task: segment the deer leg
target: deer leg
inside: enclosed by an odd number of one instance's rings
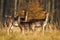
[[[24,34],[24,25],[22,28],[22,34]]]
[[[19,27],[21,31],[22,34],[24,34],[24,25],[21,24]]]
[[[11,29],[13,29],[13,27],[11,23],[10,22],[8,29],[7,30],[9,36],[9,34]]]
[[[32,31],[36,30],[35,29],[35,24],[33,22],[32,27]]]
[[[27,32],[29,32],[29,23],[27,26]]]
[[[46,23],[44,23],[42,27],[43,27],[43,33],[44,35],[45,26],[46,28]]]
[[[19,27],[21,32],[22,32],[22,25],[20,23]]]

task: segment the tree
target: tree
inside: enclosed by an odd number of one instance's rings
[[[0,27],[3,27],[2,23],[3,13],[3,0],[0,0]]]
[[[19,5],[18,9],[19,7],[18,12],[21,16],[24,16],[24,13],[21,11],[26,10],[24,11],[28,12],[28,20],[33,19],[33,18],[36,19],[41,19],[42,18],[43,20],[44,16],[44,15],[42,11],[44,10],[43,5],[40,4],[39,0],[29,0],[27,3],[26,0],[22,1],[24,0],[20,0],[20,7]],[[44,2],[42,0],[40,1]],[[37,17],[37,15],[38,15],[38,16]]]
[[[0,14],[1,12],[0,17],[2,17],[3,9],[3,0],[0,0]]]
[[[16,16],[17,6],[17,0],[15,0],[15,4],[14,11],[14,16]]]

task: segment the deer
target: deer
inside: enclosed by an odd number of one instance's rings
[[[50,18],[51,14],[47,11],[48,12],[44,12],[46,17],[44,22],[43,23],[42,28],[43,26],[43,35],[46,27],[46,29],[49,28],[50,32],[53,30],[53,26],[55,30],[56,29],[56,25],[57,24],[53,23],[48,22],[50,21]]]

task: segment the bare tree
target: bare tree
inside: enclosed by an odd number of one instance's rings
[[[53,4],[52,5],[52,10],[51,21],[49,22],[53,22],[54,12],[54,0],[52,0]]]
[[[2,28],[2,23],[3,11],[3,0],[0,0],[0,25]]]
[[[0,16],[2,16],[3,12],[3,0],[0,1],[1,2],[1,6],[0,4],[1,10],[0,8],[1,12]]]
[[[15,0],[15,5],[14,12],[14,16],[16,16],[17,6],[17,0]]]

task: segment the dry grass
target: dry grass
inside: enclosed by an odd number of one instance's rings
[[[60,40],[60,30],[55,31],[51,32],[45,31],[45,34],[43,36],[42,32],[36,32],[38,31],[26,33],[24,34],[20,34],[22,33],[15,31],[17,32],[11,33],[9,34],[11,35],[7,35],[5,28],[4,30],[0,30],[0,40]]]

